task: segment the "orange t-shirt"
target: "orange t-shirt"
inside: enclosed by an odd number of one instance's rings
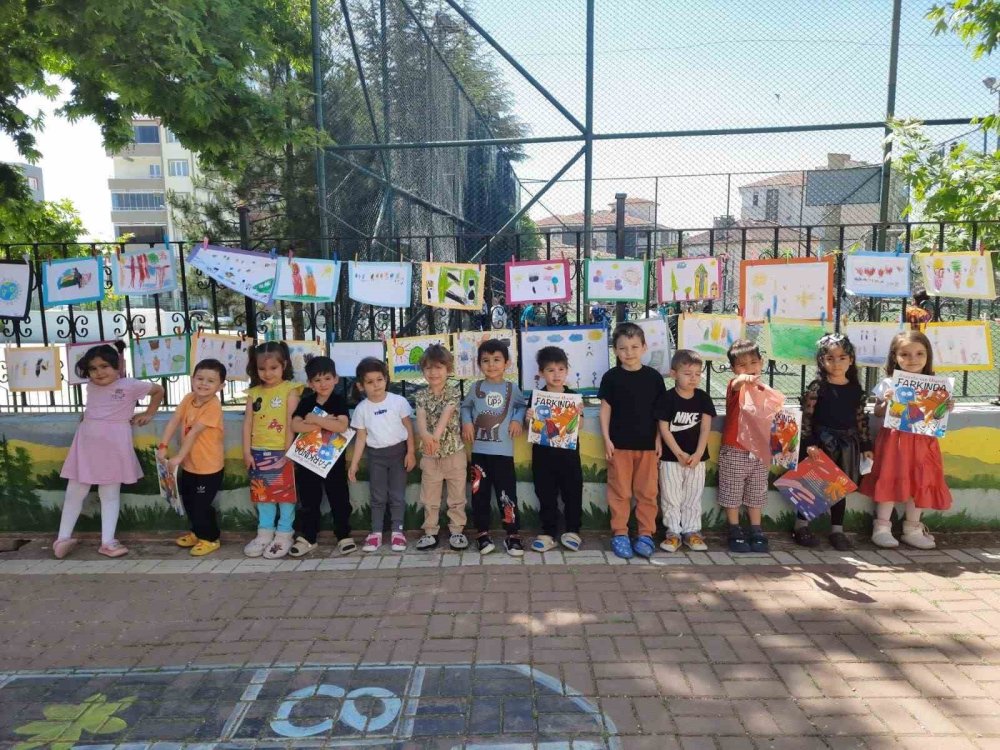
[[[183,461],[182,466],[185,471],[195,474],[213,474],[223,470],[224,464],[224,439],[223,412],[219,398],[213,397],[200,406],[194,405],[194,394],[188,394],[177,408],[182,430],[182,440],[196,424],[200,424],[205,427],[198,435],[190,451]]]
[[[732,380],[727,388],[726,399],[725,418],[721,445],[728,446],[746,450],[740,443],[738,439],[740,419],[740,396],[743,390],[732,387]]]

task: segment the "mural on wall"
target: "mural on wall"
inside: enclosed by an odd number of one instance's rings
[[[399,338],[394,338],[386,342],[387,352],[387,362],[391,380],[398,381],[406,381],[419,380],[423,378],[419,363],[428,346],[438,344],[450,349],[451,339],[450,334],[441,334]]]
[[[480,379],[482,376],[478,366],[478,346],[486,340],[495,339],[507,344],[510,355],[503,375],[506,380],[516,381],[518,376],[518,352],[517,339],[515,333],[512,329],[495,329],[487,331],[473,331],[457,332],[452,335],[452,352],[455,358],[454,377],[464,380]],[[528,362],[529,368],[533,364]]]
[[[744,321],[740,316],[693,313],[683,313],[678,320],[678,348],[697,351],[705,360],[726,361],[729,346],[744,335]]]
[[[740,309],[747,323],[763,322],[769,318],[781,318],[817,321],[824,323],[832,319],[833,257],[821,258],[790,258],[751,260],[744,260],[741,264]]]
[[[280,257],[276,259],[276,274],[273,298],[277,300],[294,301],[306,303],[312,303],[330,301],[336,298],[341,274],[341,264],[336,261],[320,260],[289,255],[288,257]]]
[[[595,393],[604,374],[610,368],[608,330],[603,326],[579,326],[575,327],[537,327],[520,330],[520,349],[523,360],[527,366],[522,367],[521,386],[524,391],[539,389],[545,384],[536,366],[532,366],[540,349],[547,346],[558,346],[566,352],[569,362],[569,374],[565,385],[584,393]]]
[[[411,306],[412,288],[412,264],[408,262],[352,262],[348,263],[349,297],[360,303],[385,307],[406,308]]]
[[[478,311],[482,308],[484,284],[486,273],[484,266],[472,264],[422,262],[421,301],[428,306],[452,309]]]
[[[102,301],[104,297],[104,258],[100,256],[50,260],[42,263],[41,274],[43,305],[47,307]]]
[[[33,278],[32,267],[31,263],[0,260],[0,318],[23,320],[28,316]]]
[[[661,303],[668,302],[680,302],[714,300],[721,298],[722,279],[721,274],[721,265],[719,259],[714,257],[695,257],[691,258],[660,258],[657,275],[658,283],[658,299]]]
[[[112,257],[112,278],[115,293],[121,295],[134,295],[153,294],[177,290],[177,282],[173,254],[169,249],[159,248],[147,248],[138,250],[128,250],[116,252]]]
[[[874,252],[858,251],[844,255],[843,281],[845,290],[848,294],[871,297],[909,297],[911,293],[911,255],[886,252]]]
[[[990,326],[986,321],[954,321],[927,324],[924,331],[931,343],[934,357],[934,366],[936,371],[988,371],[994,369],[993,347]]]
[[[948,252],[946,253],[924,253],[916,255],[921,271],[927,295],[954,298],[992,300],[996,298],[995,274],[993,268],[993,252]]]

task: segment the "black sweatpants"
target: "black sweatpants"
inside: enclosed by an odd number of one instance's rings
[[[219,541],[220,531],[216,510],[212,503],[222,484],[224,471],[206,475],[190,473],[181,469],[178,480],[178,489],[182,503],[191,525],[191,530],[198,539],[211,542]]]
[[[578,451],[537,445],[532,445],[532,464],[534,487],[539,503],[540,519],[543,533],[552,537],[557,537],[559,516],[558,497],[562,497],[567,532],[579,533],[581,524],[583,479],[580,455]]]
[[[321,508],[324,490],[330,505],[335,535],[338,541],[351,535],[350,519],[351,511],[345,460],[343,456],[332,468],[325,478],[300,465],[295,465],[295,475],[298,504],[294,524],[296,535],[301,536],[314,545],[320,528]]]
[[[473,522],[480,533],[489,531],[491,518],[491,493],[495,491],[504,530],[509,534],[516,535],[519,529],[519,513],[517,505],[515,468],[513,457],[477,453],[471,454],[471,465],[473,473],[473,484],[475,488],[477,467],[479,471],[479,484],[472,495]]]

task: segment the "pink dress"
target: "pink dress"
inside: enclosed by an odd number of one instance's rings
[[[120,378],[110,385],[102,386],[87,384],[84,417],[77,429],[60,476],[90,485],[134,483],[144,476],[133,446],[133,436],[130,420],[134,415],[137,401],[148,395],[152,387],[151,383],[129,378]]]

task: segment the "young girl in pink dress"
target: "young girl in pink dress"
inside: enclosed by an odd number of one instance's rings
[[[117,341],[115,346],[105,344],[89,349],[76,365],[77,376],[89,378],[84,416],[76,432],[60,476],[68,480],[58,536],[53,545],[55,558],[64,558],[78,544],[72,533],[81,512],[83,504],[93,485],[97,485],[101,504],[102,536],[98,553],[111,558],[127,555],[128,549],[115,539],[115,533],[120,507],[120,489],[122,484],[134,483],[144,476],[133,447],[132,425],[144,425],[150,422],[164,396],[164,389],[158,384],[123,377],[120,369],[124,344]],[[145,412],[135,416],[136,401],[147,396],[151,397]]]

